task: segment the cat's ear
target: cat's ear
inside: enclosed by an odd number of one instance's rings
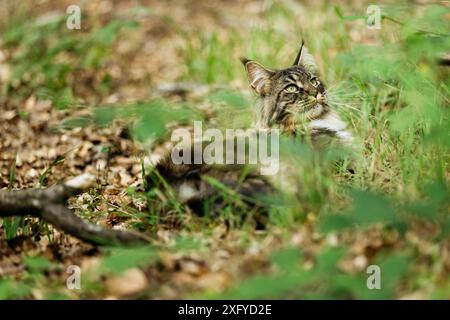
[[[303,39],[299,50],[296,57],[293,65],[296,66],[300,66],[304,67],[307,71],[313,74],[317,74],[318,70],[318,67],[316,62],[313,56],[309,53],[307,48],[304,46],[304,42]]]
[[[255,91],[256,93],[262,96],[266,95],[270,92],[271,84],[271,78],[274,73],[273,71],[266,68],[260,64],[251,60],[245,59],[247,58],[242,58],[241,61],[244,64],[247,74],[251,86]]]

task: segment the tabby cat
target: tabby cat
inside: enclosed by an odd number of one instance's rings
[[[337,141],[345,145],[350,145],[353,139],[351,134],[346,129],[346,124],[340,118],[336,111],[327,104],[327,95],[324,83],[317,77],[317,66],[314,60],[302,43],[293,65],[289,68],[278,70],[270,70],[258,63],[244,58],[242,61],[246,69],[251,86],[260,97],[256,123],[258,127],[265,128],[279,127],[286,135],[301,135],[303,139],[307,134],[315,146],[320,146],[323,137],[335,137]]]
[[[323,148],[334,141],[344,145],[352,145],[352,135],[346,128],[346,124],[327,102],[327,93],[323,82],[318,78],[316,65],[312,56],[306,51],[303,42],[292,66],[282,70],[271,70],[254,61],[243,58],[241,60],[245,67],[250,84],[253,89],[259,97],[255,127],[270,130],[275,128],[280,129],[285,136],[291,136],[310,141],[314,147]],[[246,197],[260,193],[267,194],[275,191],[273,179],[261,176],[255,172],[248,173],[244,180],[240,179],[241,175],[242,165],[173,164],[169,151],[155,167],[158,172],[170,185],[181,203],[185,203],[194,208],[200,208],[203,200],[218,192],[202,177],[206,175],[212,177]],[[154,185],[155,181],[154,175],[149,175],[153,178],[148,180],[148,185]]]

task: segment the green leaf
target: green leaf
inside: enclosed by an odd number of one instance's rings
[[[353,199],[353,209],[348,213],[355,218],[355,222],[363,224],[368,224],[378,222],[393,222],[396,217],[396,213],[389,199],[388,199],[383,195],[371,192],[365,191],[354,190],[350,193]]]
[[[91,119],[88,117],[78,117],[76,118],[72,118],[64,120],[61,124],[61,128],[66,129],[71,129],[79,127],[84,127],[88,126],[91,122]]]
[[[411,261],[407,256],[401,255],[394,255],[389,257],[388,257],[381,262],[379,264],[381,271],[381,286],[382,290],[386,290],[391,291],[398,287],[399,283],[405,276]]]
[[[294,268],[298,268],[299,266],[301,256],[301,251],[297,248],[288,248],[279,251],[273,254],[272,253],[271,259],[272,263],[273,263],[283,270],[291,270]]]
[[[23,298],[30,293],[31,289],[19,282],[7,279],[0,279],[0,300],[15,299]]]
[[[367,191],[357,190],[353,190],[349,192],[352,199],[352,209],[337,214],[326,216],[320,224],[320,229],[322,232],[326,232],[334,230],[341,230],[352,226],[358,224],[365,226],[375,223],[393,223],[397,221],[398,216],[390,200],[383,195]]]
[[[109,256],[103,259],[101,268],[103,271],[115,273],[121,273],[126,270],[132,268],[145,266],[151,263],[156,260],[157,254],[154,248],[150,247],[143,247],[141,248],[116,248],[112,249]]]
[[[59,94],[55,97],[54,102],[56,108],[59,109],[65,109],[68,107],[72,106],[76,101],[71,88],[67,87]]]
[[[337,265],[339,260],[343,258],[346,250],[345,248],[330,248],[321,252],[316,258],[318,271],[322,273],[327,276],[334,274],[337,270]]]
[[[320,231],[325,233],[336,230],[336,231],[345,229],[351,227],[354,223],[354,221],[352,221],[351,217],[348,217],[343,214],[334,214],[332,215],[328,215],[324,217],[321,221],[319,225]]]
[[[24,262],[27,268],[30,272],[31,273],[42,273],[43,271],[51,269],[53,265],[50,261],[42,257],[38,256],[34,257],[28,256],[29,257],[25,257]]]

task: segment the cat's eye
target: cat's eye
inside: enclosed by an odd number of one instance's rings
[[[318,87],[320,85],[320,81],[315,78],[312,78],[310,81],[310,82],[314,87]]]
[[[285,88],[286,92],[293,93],[298,92],[298,87],[294,85],[291,85]]]

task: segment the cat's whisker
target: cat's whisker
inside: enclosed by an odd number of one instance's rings
[[[345,87],[332,87],[327,88],[327,92],[359,92],[358,88],[353,87],[349,86]]]
[[[348,96],[350,97],[330,97],[326,100],[329,101],[335,102],[350,103],[361,103],[363,99],[362,99],[358,97],[352,97]]]
[[[331,94],[327,94],[327,96],[332,97],[362,97],[361,95],[353,93],[329,93]]]
[[[328,95],[340,95],[344,94],[359,95],[360,93],[359,91],[353,90],[327,90],[326,93]]]
[[[342,104],[333,103],[329,104],[329,105],[338,109],[351,109],[358,112],[361,112],[361,110],[354,106],[350,104],[344,104],[344,103]]]
[[[356,98],[363,97],[358,93],[336,93],[332,92],[334,93],[327,93],[327,96],[330,97],[358,97]]]
[[[328,100],[327,103],[329,104],[333,104],[337,105],[335,104],[343,105],[341,104],[356,105],[360,105],[360,101],[355,100],[353,101],[348,100],[346,101]]]
[[[355,103],[353,104],[361,103],[361,100],[357,99],[329,99],[326,101],[334,103]]]
[[[330,85],[328,86],[327,90],[336,90],[334,89],[339,90],[346,90],[353,87],[353,88],[355,87],[351,84],[344,85],[342,84],[336,83],[338,84]]]
[[[346,104],[361,104],[361,100],[355,99],[348,99],[344,100],[340,99],[341,100],[334,99],[330,99],[326,101],[329,103],[333,103]]]

